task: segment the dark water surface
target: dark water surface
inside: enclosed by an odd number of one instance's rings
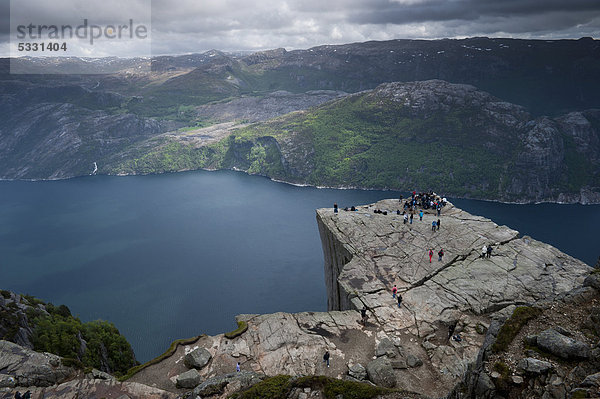
[[[134,177],[112,177],[98,176],[51,182],[0,182],[0,288],[30,294],[55,304],[65,304],[84,321],[101,318],[113,322],[131,343],[140,361],[145,361],[163,352],[172,340],[205,333],[214,334],[235,329],[235,314],[327,310],[322,253],[314,210],[337,202],[342,206],[366,203],[397,196],[396,192],[320,189],[293,186],[230,171],[198,172]],[[468,200],[454,200],[455,204],[472,213],[483,215],[555,246],[589,264],[595,263],[600,251],[595,229],[600,223],[600,206],[562,205],[511,205]]]

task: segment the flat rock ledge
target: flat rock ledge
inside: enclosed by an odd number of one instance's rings
[[[317,210],[317,221],[323,246],[329,312],[278,313],[262,315],[239,315],[236,319],[248,322],[248,331],[233,339],[227,339],[223,334],[202,337],[192,345],[180,346],[174,355],[137,373],[130,381],[153,384],[157,388],[180,393],[175,386],[177,376],[187,371],[185,356],[198,348],[205,348],[211,355],[209,362],[198,371],[203,381],[235,371],[238,361],[242,370],[271,376],[279,374],[300,375],[324,375],[340,378],[354,378],[360,365],[389,385],[434,397],[445,397],[462,378],[476,359],[492,320],[510,314],[515,305],[538,304],[552,302],[582,284],[593,268],[552,247],[482,217],[472,215],[448,203],[439,216],[427,210],[421,222],[416,215],[412,224],[403,222],[403,218],[394,211],[401,208],[398,200],[385,200],[374,204],[357,207],[357,211],[333,212],[333,208]],[[403,299],[400,307],[390,291],[395,283]],[[491,258],[481,257],[482,245],[493,245]],[[361,323],[360,308],[368,307],[366,324]],[[431,230],[431,221],[441,219],[441,229]],[[322,359],[326,350],[331,354],[329,368]],[[444,257],[439,262],[437,252],[444,249]],[[430,263],[428,252],[430,247],[435,253]],[[377,209],[388,211],[387,215],[373,212]]]

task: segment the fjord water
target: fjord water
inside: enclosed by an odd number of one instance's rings
[[[314,209],[338,203],[341,207],[368,203],[385,198],[397,198],[397,192],[323,189],[297,187],[231,171],[193,172],[152,176],[112,177],[98,176],[59,181],[33,182],[0,182],[0,288],[30,294],[55,304],[66,304],[83,322],[100,318],[112,321],[133,345],[138,360],[145,361],[163,352],[172,340],[206,333],[213,334],[235,329],[235,314],[327,310],[322,253]],[[600,206],[544,204],[538,205],[513,205],[458,199],[452,201],[467,211],[485,216],[553,245],[589,264],[594,264],[600,251],[595,229],[600,223]]]

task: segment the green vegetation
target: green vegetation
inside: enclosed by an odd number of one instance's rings
[[[525,306],[521,306],[516,308],[511,316],[504,324],[499,331],[496,341],[492,346],[492,351],[495,353],[505,351],[525,324],[530,320],[540,315],[542,311],[538,308]]]
[[[494,384],[499,391],[503,392],[507,392],[510,388],[510,369],[507,364],[501,361],[497,361],[493,366],[493,370],[499,373],[501,375],[496,380]]]
[[[277,376],[268,378],[245,391],[232,395],[231,399],[277,399],[286,398],[292,389],[297,388],[308,388],[322,390],[327,399],[334,399],[340,395],[346,399],[370,399],[377,396],[400,391],[396,390],[383,388],[364,383],[350,381],[340,380],[324,376],[310,376],[295,378],[285,375],[279,375]]]
[[[225,333],[224,336],[229,339],[233,339],[241,335],[248,330],[248,326],[247,322],[243,321],[240,321],[236,324],[238,324],[238,328],[237,329],[230,332]]]
[[[189,345],[194,343],[203,336],[197,336],[192,338],[182,339],[176,340],[172,342],[168,349],[161,355],[143,364],[133,367],[127,371],[127,373],[119,377],[119,381],[123,382],[129,379],[134,375],[145,368],[158,363],[167,358],[173,355],[177,349],[177,345]]]
[[[67,307],[63,305],[56,307],[48,305],[47,310],[49,314],[31,314],[27,316],[35,316],[30,320],[35,326],[33,340],[34,350],[54,353],[68,360],[68,364],[73,364],[107,370],[118,375],[122,374],[135,364],[134,354],[129,344],[112,323],[101,320],[83,323],[77,318],[73,317]],[[86,342],[84,350],[82,346],[82,340]]]
[[[416,117],[401,104],[375,95],[366,94],[338,100],[305,113],[294,113],[265,123],[252,125],[238,131],[225,142],[226,152],[223,167],[234,167],[280,179],[303,182],[319,186],[353,186],[375,188],[435,187],[438,191],[477,196],[494,196],[501,182],[502,165],[510,156],[512,143],[510,138],[503,140],[501,151],[488,151],[484,145],[486,138],[479,134],[483,123],[477,111],[468,107]],[[297,176],[291,176],[282,168],[280,154],[268,156],[261,148],[269,137],[280,143],[292,140],[293,152],[310,155],[297,160],[310,165]]]
[[[68,307],[64,305],[56,306],[29,295],[20,295],[20,303],[28,306],[21,308],[13,301],[0,308],[0,322],[4,334],[0,339],[13,341],[20,328],[29,326],[33,331],[31,340],[35,350],[53,353],[63,358],[63,364],[80,368],[96,368],[119,375],[136,364],[134,353],[129,344],[113,324],[101,320],[84,323],[72,315]],[[2,290],[2,296],[7,299],[11,299],[11,292]]]
[[[256,384],[247,390],[242,392],[236,393],[231,396],[231,399],[276,399],[285,398],[291,389],[292,387],[290,383],[291,377],[287,375],[280,375],[268,378]]]
[[[383,395],[388,393],[397,392],[397,390],[388,389],[375,386],[365,383],[341,380],[323,376],[307,376],[302,377],[295,381],[293,385],[301,388],[305,387],[318,388],[322,389],[327,399],[334,399],[340,395],[345,399],[368,399],[373,398],[379,395]]]

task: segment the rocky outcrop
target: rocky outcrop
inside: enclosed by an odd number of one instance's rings
[[[174,389],[176,376],[188,370],[184,363],[185,355],[202,347],[212,354],[208,364],[197,371],[204,381],[231,373],[239,361],[242,371],[250,371],[270,376],[281,374],[298,375],[321,375],[358,380],[365,378],[382,385],[396,387],[434,397],[446,396],[473,369],[483,345],[489,347],[503,320],[520,304],[552,303],[581,285],[592,268],[556,249],[482,217],[471,215],[449,204],[442,210],[440,231],[431,231],[431,220],[439,218],[426,210],[423,222],[416,218],[413,224],[404,224],[401,216],[391,211],[386,215],[373,213],[374,208],[396,211],[398,200],[385,200],[369,206],[359,206],[355,212],[342,210],[336,215],[332,209],[318,209],[317,217],[325,258],[325,275],[329,296],[329,312],[278,313],[265,315],[239,315],[238,320],[247,322],[248,330],[236,338],[228,339],[222,335],[201,337],[196,343],[178,348],[174,355],[134,375],[130,381],[143,382],[150,378],[160,389]],[[428,248],[445,249],[442,262],[433,257],[431,264],[427,253]],[[482,392],[494,385],[494,380],[480,375],[477,385]],[[492,244],[494,248],[491,259],[480,258],[482,244]],[[400,309],[391,294],[391,288],[396,283],[403,298]],[[366,324],[362,324],[359,309],[368,307]],[[330,352],[330,368],[322,361],[325,350]],[[455,338],[448,338],[450,328]]]
[[[545,313],[553,312],[559,317],[582,312],[583,307],[598,300],[594,288],[581,286],[592,273],[592,268],[552,247],[482,217],[471,215],[448,203],[438,216],[428,209],[422,220],[406,223],[394,211],[401,206],[397,200],[386,200],[349,211],[317,210],[317,221],[323,244],[329,311],[237,316],[248,325],[243,333],[230,339],[223,335],[199,337],[194,343],[177,346],[172,355],[143,369],[124,384],[111,383],[98,374],[71,382],[61,382],[68,376],[57,357],[34,353],[36,365],[45,360],[47,366],[40,375],[39,366],[27,368],[20,360],[2,361],[11,365],[8,369],[0,364],[0,384],[8,391],[14,386],[53,384],[48,397],[75,389],[92,389],[108,393],[108,387],[135,399],[134,386],[153,397],[169,398],[181,394],[223,397],[254,384],[266,376],[287,375],[322,375],[353,380],[367,379],[382,386],[399,388],[433,397],[461,397],[463,391],[472,393],[474,397],[483,398],[506,392],[513,386],[523,388],[523,395],[561,397],[578,389],[593,393],[597,382],[593,369],[584,365],[570,369],[529,349],[526,356],[508,356],[509,364],[492,352],[492,344],[502,332],[501,325],[519,305],[535,305],[545,310],[538,323],[545,326],[513,340],[521,345],[537,346],[541,352],[592,365],[600,359],[600,349],[585,335],[557,325],[546,325]],[[599,312],[590,310],[579,322],[593,334]],[[395,283],[403,299],[400,307],[390,291]],[[493,245],[491,258],[480,256],[482,245]],[[429,260],[428,249],[445,250],[442,257]],[[23,351],[13,344],[6,343],[8,349],[0,353]],[[441,229],[432,230],[431,221],[440,218]],[[367,321],[362,322],[359,310],[367,306]],[[329,368],[322,359],[326,350],[331,354]],[[242,372],[234,372],[237,363],[241,365]],[[387,215],[373,210],[388,210]]]
[[[10,381],[10,377],[14,382],[14,386],[31,387],[29,386],[45,387],[60,383],[75,375],[75,370],[62,364],[60,357],[49,353],[39,353],[7,341],[0,341],[0,376],[2,376],[4,381]]]

